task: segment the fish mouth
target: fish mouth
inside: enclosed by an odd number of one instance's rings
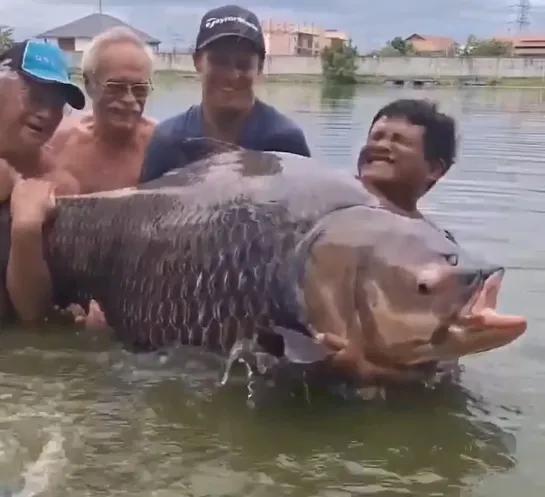
[[[527,327],[527,321],[524,316],[501,314],[496,310],[497,300],[504,274],[504,269],[499,269],[480,281],[475,291],[470,299],[458,314],[454,317],[449,325],[436,331],[430,345],[428,360],[449,360],[468,355],[484,352],[507,345],[515,340],[525,332]]]

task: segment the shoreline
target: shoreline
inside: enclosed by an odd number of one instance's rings
[[[360,56],[356,62],[355,78],[358,85],[379,85],[427,87],[443,86],[449,87],[545,88],[545,58],[511,57],[370,57]],[[324,84],[322,61],[318,56],[268,55],[265,60],[263,81],[299,84],[304,83]],[[192,54],[184,52],[157,52],[154,57],[155,79],[161,81],[191,79],[196,78]],[[81,52],[75,52],[70,55],[70,66],[75,74],[81,63]]]
[[[545,89],[545,78],[501,78],[497,79],[483,78],[476,80],[472,80],[467,78],[447,77],[435,79],[434,84],[425,84],[419,87],[425,88],[444,87],[475,88],[504,88],[514,89],[518,88],[531,89]],[[323,75],[294,74],[287,74],[279,75],[272,74],[263,76],[263,81],[267,83],[319,84],[325,84]],[[198,80],[197,74],[192,72],[173,70],[160,70],[154,72],[154,79],[157,81]],[[396,78],[391,78],[372,76],[358,75],[353,86],[393,86],[390,82]],[[414,85],[406,82],[405,87],[409,88]],[[429,81],[431,78],[421,78],[421,80]],[[471,84],[472,81],[477,81],[477,84]],[[419,78],[407,78],[407,80],[414,79],[420,79]],[[405,79],[400,76],[400,80]],[[350,85],[340,85],[343,86],[352,86]]]
[[[399,76],[399,81],[406,80],[404,87],[428,88],[443,87],[470,88],[539,89],[545,89],[545,78],[512,78],[483,78],[477,79],[454,77],[424,78]],[[263,83],[326,84],[322,75],[297,74],[271,74],[263,76]],[[198,81],[198,73],[171,69],[155,70],[152,78],[160,84],[167,84],[179,81]],[[395,77],[382,77],[370,75],[357,75],[353,86],[358,87],[363,86],[394,86]],[[79,71],[73,71],[71,77],[76,81],[81,82],[81,76]],[[423,81],[422,85],[412,85],[412,80]],[[331,86],[351,86],[353,85],[336,85]],[[401,89],[404,85],[398,85]]]

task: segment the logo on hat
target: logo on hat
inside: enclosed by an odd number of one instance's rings
[[[249,27],[258,33],[260,31],[258,27],[254,24],[247,20],[239,16],[227,16],[220,18],[210,18],[206,20],[204,24],[206,28],[210,29],[219,24],[220,25],[227,22],[231,22],[240,23],[245,25]]]

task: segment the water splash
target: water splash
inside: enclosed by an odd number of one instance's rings
[[[45,444],[37,460],[27,466],[26,470],[23,475],[24,483],[22,489],[15,492],[9,489],[0,489],[0,497],[34,497],[41,494],[53,485],[62,472],[68,461],[64,449],[65,438],[57,427],[52,433],[50,440]]]

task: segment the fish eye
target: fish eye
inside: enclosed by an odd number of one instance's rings
[[[444,257],[448,264],[452,266],[457,266],[458,264],[458,255],[456,254],[445,254]]]

